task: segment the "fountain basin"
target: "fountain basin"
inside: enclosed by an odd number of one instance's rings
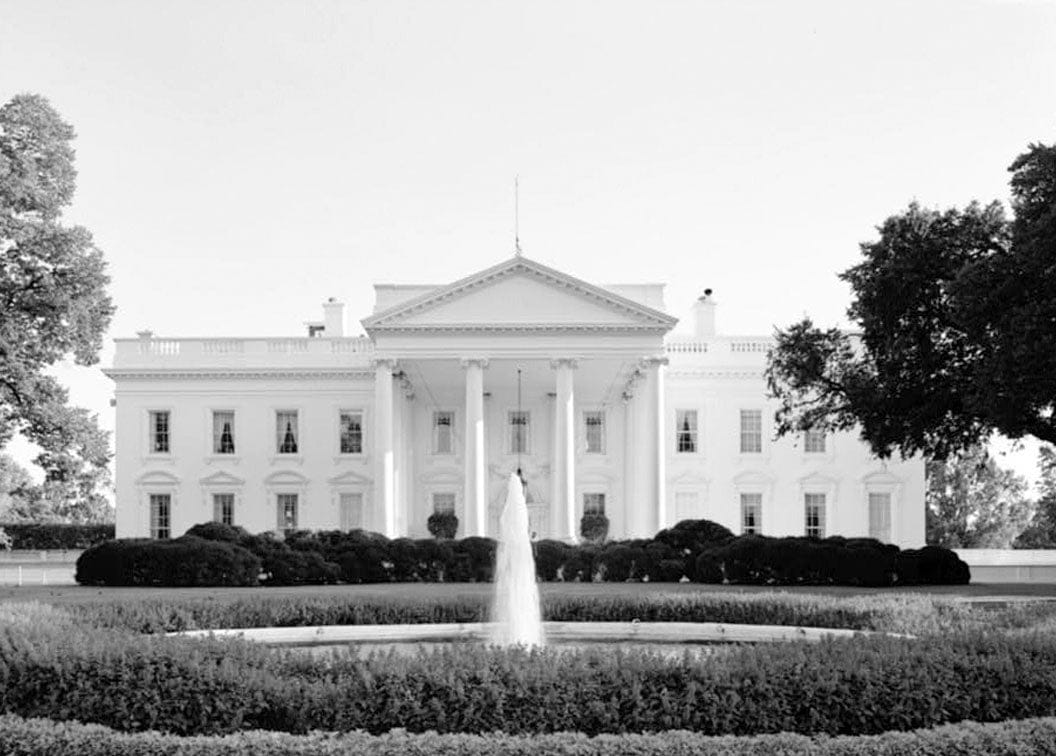
[[[657,622],[543,622],[544,637],[548,643],[612,643],[687,644],[756,643],[798,641],[817,642],[826,637],[847,637],[872,633],[865,631],[829,628],[712,623]],[[442,623],[403,625],[358,625],[250,628],[189,631],[169,634],[187,637],[238,637],[272,646],[302,646],[355,644],[474,642],[486,642],[491,636],[493,623]]]

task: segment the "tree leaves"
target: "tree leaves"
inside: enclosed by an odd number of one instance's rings
[[[44,372],[48,366],[71,357],[82,366],[95,363],[114,308],[105,288],[110,283],[102,253],[94,246],[86,228],[63,226],[59,221],[62,208],[71,202],[75,186],[73,131],[42,96],[21,94],[0,108],[0,347],[0,445],[19,431],[44,449],[36,461],[46,470],[45,490],[38,491],[37,503],[49,498],[62,507],[72,507],[86,518],[102,504],[98,488],[108,485],[109,441],[91,414],[69,406],[66,390]]]
[[[779,332],[766,374],[772,397],[779,399],[778,432],[783,435],[811,427],[843,429],[859,426],[862,438],[878,456],[925,454],[940,460],[968,448],[997,431],[1015,439],[1029,434],[1043,440],[1056,441],[1056,147],[1034,145],[1011,166],[1015,220],[1009,223],[999,202],[943,211],[925,209],[915,203],[881,223],[878,240],[861,244],[862,261],[839,276],[853,289],[848,315],[861,329],[857,338],[834,329],[822,332],[807,319]]]

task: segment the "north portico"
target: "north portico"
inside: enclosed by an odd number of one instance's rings
[[[120,536],[172,537],[201,521],[216,520],[242,525],[250,531],[365,528],[391,536],[427,537],[427,518],[440,510],[458,515],[458,536],[495,534],[508,476],[520,468],[525,479],[532,537],[576,540],[584,512],[605,514],[612,538],[645,537],[682,519],[711,518],[740,533],[872,536],[904,546],[920,546],[924,535],[924,465],[920,459],[875,459],[853,433],[810,433],[775,440],[772,406],[763,377],[770,338],[718,334],[715,325],[716,302],[709,289],[694,303],[683,324],[666,312],[662,284],[595,285],[520,255],[446,285],[377,284],[374,312],[360,322],[366,335],[346,336],[344,305],[334,299],[323,304],[324,320],[308,323],[308,337],[169,338],[142,331],[137,338],[116,340],[115,364],[105,372],[115,380],[117,531]]]
[[[584,505],[583,488],[589,488],[624,532],[645,535],[655,532],[664,521],[663,394],[664,337],[678,320],[641,302],[590,284],[520,256],[452,284],[420,293],[418,287],[379,287],[379,311],[361,322],[374,344],[376,440],[374,526],[386,534],[397,535],[401,512],[416,510],[412,496],[429,505],[429,481],[459,480],[456,509],[463,535],[492,535],[507,476],[520,468],[527,483],[533,530],[537,536],[576,540]],[[437,413],[451,414],[452,455],[437,453],[435,440]],[[591,408],[591,447],[587,450],[587,427],[579,428],[580,408]],[[631,467],[637,474],[619,475],[613,471]],[[403,391],[391,390],[397,376]],[[429,428],[431,433],[415,434],[415,428]]]

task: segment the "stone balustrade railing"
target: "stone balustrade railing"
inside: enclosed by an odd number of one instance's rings
[[[367,365],[373,350],[373,343],[367,337],[337,338],[158,338],[142,335],[139,339],[115,339],[114,368],[142,368],[157,367],[190,369],[216,367],[272,367],[309,366],[322,368]]]

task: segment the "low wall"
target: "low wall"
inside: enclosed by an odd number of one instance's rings
[[[1056,550],[1048,549],[1040,550],[986,549],[954,549],[958,556],[970,566],[972,583],[1056,583]]]
[[[0,585],[16,586],[23,585],[70,585],[75,584],[74,578],[76,562],[83,550],[1,550],[0,555]]]

